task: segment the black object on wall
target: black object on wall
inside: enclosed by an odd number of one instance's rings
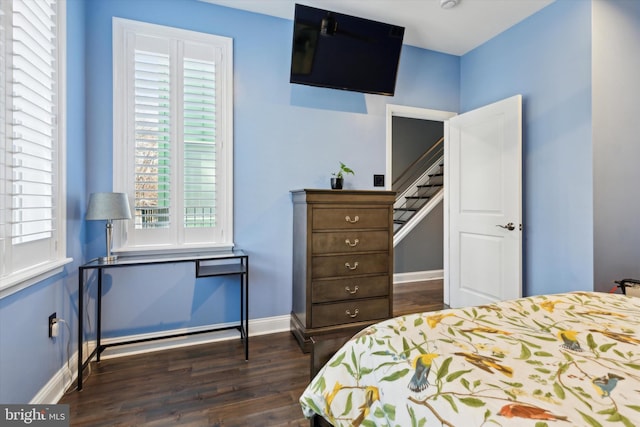
[[[296,4],[294,22],[290,82],[294,83],[360,92],[387,95],[394,95],[398,67],[405,28],[389,24],[302,5]]]

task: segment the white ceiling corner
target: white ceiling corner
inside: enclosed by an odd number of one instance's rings
[[[293,20],[294,4],[298,3],[405,27],[404,44],[455,55],[462,55],[466,53],[552,3],[556,0],[460,0],[456,7],[449,9],[441,9],[439,0],[258,0],[201,0],[214,4]]]

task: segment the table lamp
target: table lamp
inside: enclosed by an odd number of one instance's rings
[[[113,220],[130,219],[132,218],[126,193],[106,193],[93,193],[90,195],[86,217],[87,220],[106,220],[106,238],[107,256],[99,258],[101,262],[108,263],[115,261],[118,255],[111,255]]]

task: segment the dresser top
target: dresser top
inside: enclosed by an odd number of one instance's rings
[[[372,201],[390,203],[394,203],[396,192],[392,191],[366,190],[353,190],[311,189],[300,189],[291,191],[293,202],[317,202],[326,203],[337,202],[341,203],[350,202],[363,202]]]
[[[298,189],[296,190],[291,190],[291,193],[296,193],[319,194],[341,194],[339,193],[348,194],[376,195],[394,195],[397,193],[393,191],[379,190],[356,190],[342,189],[338,190],[330,189]]]

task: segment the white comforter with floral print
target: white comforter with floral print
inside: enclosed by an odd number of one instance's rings
[[[529,297],[482,306],[408,315],[384,321],[361,331],[340,349],[311,382],[299,399],[306,417],[318,414],[336,426],[516,426],[576,425],[581,426],[640,426],[640,299],[616,294],[574,292],[562,294]]]

